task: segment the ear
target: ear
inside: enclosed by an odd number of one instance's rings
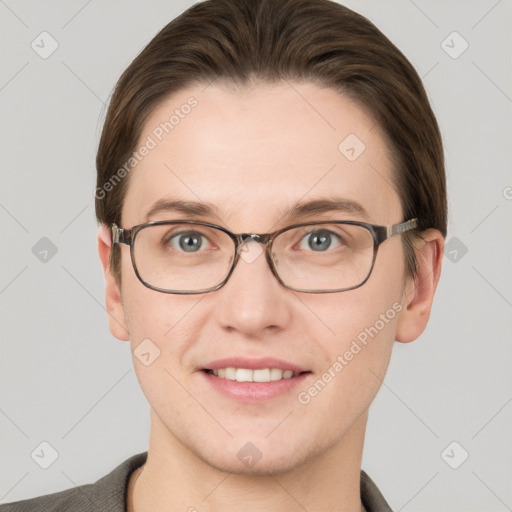
[[[403,303],[403,308],[398,318],[395,340],[406,344],[418,338],[427,326],[436,289],[440,277],[444,245],[444,238],[438,230],[430,229],[422,233],[423,240],[419,240],[415,248],[418,265],[416,276],[407,278],[404,290]]]
[[[106,286],[105,290],[106,304],[106,309],[108,314],[109,326],[111,333],[118,339],[122,341],[129,341],[129,333],[126,327],[125,317],[120,286],[111,271],[109,261],[111,246],[111,234],[110,229],[103,225],[99,227],[97,239],[98,241],[98,250],[101,263],[103,268]]]

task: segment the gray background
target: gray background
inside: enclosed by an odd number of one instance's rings
[[[149,408],[135,378],[128,344],[111,337],[104,309],[103,277],[96,251],[93,194],[95,183],[94,160],[106,102],[118,76],[156,32],[192,2],[186,1],[48,1],[0,0],[1,28],[1,166],[0,214],[2,230],[0,296],[2,314],[1,403],[0,425],[2,436],[0,503],[48,493],[97,480],[129,456],[148,448]],[[439,0],[349,1],[344,4],[368,17],[403,50],[423,78],[439,121],[445,141],[450,205],[448,251],[429,327],[420,339],[408,345],[396,344],[388,374],[370,413],[363,464],[395,511],[512,511],[512,414],[511,329],[512,321],[511,212],[512,208],[511,137],[512,84],[511,75],[511,0],[443,1]],[[49,32],[60,46],[45,60],[30,47],[43,30]],[[30,456],[45,441],[55,448],[59,458],[47,469],[42,469]],[[40,238],[48,237],[58,250],[39,261],[48,242]],[[456,58],[464,43],[459,36],[446,37],[456,30],[470,47]],[[465,449],[470,457],[455,470],[461,459]]]

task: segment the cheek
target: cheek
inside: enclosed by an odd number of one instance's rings
[[[337,312],[331,310],[331,318],[337,320],[330,325],[335,334],[322,336],[322,367],[317,369],[314,381],[308,383],[307,387],[298,390],[297,399],[303,408],[303,412],[311,423],[311,430],[326,430],[322,424],[327,416],[331,425],[337,425],[336,432],[340,435],[351,426],[352,422],[368,409],[380,387],[388,366],[393,345],[397,319],[401,307],[399,303],[394,303],[391,294],[387,297],[382,294],[360,293],[351,296],[349,291],[346,304],[338,307]],[[328,311],[324,304],[323,311]]]
[[[378,293],[372,294],[370,289],[362,290],[358,293],[354,292],[347,292],[346,302],[338,306],[336,310],[331,309],[331,335],[322,337],[322,346],[328,359],[323,363],[330,367],[337,361],[341,363],[344,370],[350,366],[357,367],[359,371],[364,367],[372,367],[379,368],[383,365],[387,365],[394,340],[398,316],[402,307],[397,299],[400,294],[382,290]],[[323,312],[329,311],[323,305]],[[341,368],[337,365],[340,373]]]
[[[183,391],[179,383],[186,385],[184,362],[184,357],[191,342],[191,333],[187,326],[186,318],[193,306],[185,299],[150,290],[142,285],[130,283],[125,289],[124,304],[127,326],[129,331],[133,365],[142,391],[153,408],[157,410],[174,412],[179,399]]]
[[[402,261],[394,255],[392,259],[383,251],[369,279],[362,287],[338,294],[310,296],[303,299],[310,310],[317,313],[309,325],[322,353],[321,366],[314,389],[302,390],[306,392],[305,401],[314,398],[318,407],[329,407],[330,402],[335,407],[362,407],[369,405],[380,385],[388,366],[394,342],[398,317],[402,309],[401,298],[403,289],[402,268]]]
[[[206,295],[179,295],[162,293],[146,287],[138,279],[133,271],[128,268],[123,276],[123,283],[121,291],[126,324],[129,334],[132,352],[134,356],[147,347],[155,347],[155,352],[159,354],[156,366],[162,365],[165,360],[165,366],[175,371],[183,362],[183,356],[199,336],[202,323],[201,319],[197,315],[200,308],[199,303],[204,299]],[[135,367],[139,366],[139,361],[134,359]]]
[[[133,350],[145,338],[157,340],[163,340],[179,320],[185,316],[189,299],[175,295],[162,293],[151,289],[142,284],[137,277],[133,268],[129,252],[122,254],[122,284],[121,291],[123,308]]]
[[[310,327],[315,331],[317,340],[332,354],[334,348],[338,351],[348,350],[353,340],[358,340],[363,344],[370,339],[377,338],[385,343],[393,342],[397,319],[402,307],[401,305],[404,286],[402,271],[403,267],[399,260],[398,265],[396,255],[394,263],[386,261],[384,257],[375,266],[370,278],[365,284],[358,288],[337,294],[325,294],[304,296],[303,300],[311,311],[316,314],[311,317]]]

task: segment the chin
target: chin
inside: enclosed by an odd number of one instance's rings
[[[270,474],[276,475],[288,472],[297,468],[320,454],[329,447],[313,441],[310,437],[306,439],[300,439],[297,432],[288,432],[288,436],[277,436],[273,439],[267,438],[263,435],[249,435],[237,436],[228,440],[213,439],[199,445],[189,447],[199,459],[209,466],[219,471],[239,475],[266,476]]]
[[[239,456],[236,452],[227,457],[225,453],[221,454],[208,456],[204,454],[197,454],[205,463],[219,471],[236,475],[255,476],[260,476],[277,475],[291,471],[302,464],[308,458],[305,453],[301,458],[296,452],[293,454],[270,454],[260,453],[260,458],[256,460],[257,453],[251,462],[247,456]]]

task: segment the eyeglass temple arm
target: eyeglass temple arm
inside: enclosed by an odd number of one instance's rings
[[[380,226],[376,227],[377,240],[379,244],[383,242],[389,238],[395,235],[403,233],[417,227],[418,223],[416,218],[415,218],[399,224],[384,226]]]
[[[391,225],[386,227],[386,238],[389,238],[395,235],[403,233],[417,227],[418,223],[416,218],[415,218],[399,224]]]
[[[131,235],[130,230],[126,230],[122,228],[119,228],[116,224],[112,224],[111,228],[112,244],[121,243],[129,245],[131,244]]]

